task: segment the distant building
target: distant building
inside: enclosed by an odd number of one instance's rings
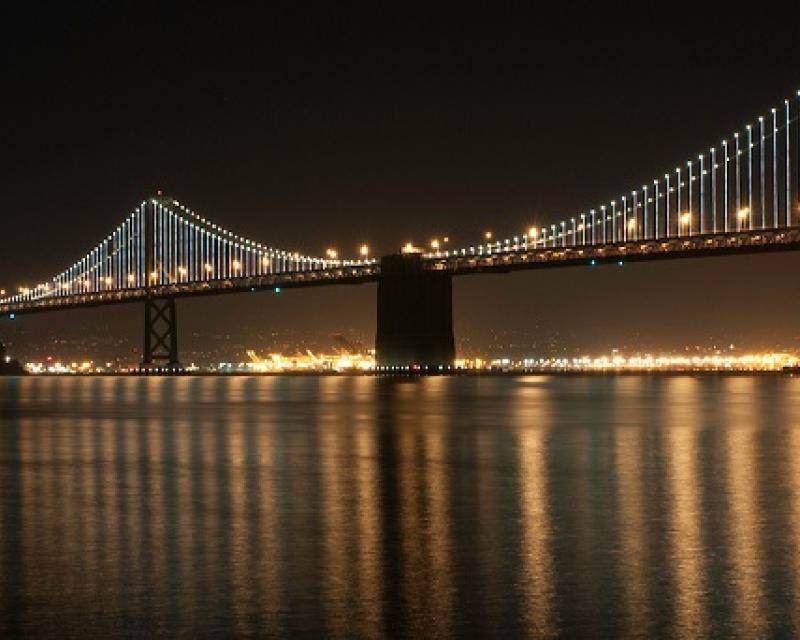
[[[7,354],[7,347],[0,341],[0,375],[21,375],[25,374],[25,370],[19,363],[17,360],[12,360]]]

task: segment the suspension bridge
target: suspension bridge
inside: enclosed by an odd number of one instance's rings
[[[757,117],[739,131],[660,176],[605,203],[549,225],[533,227],[499,241],[488,234],[473,245],[446,249],[435,241],[428,250],[407,245],[397,254],[375,259],[365,253],[354,259],[340,259],[332,252],[323,257],[282,250],[232,232],[160,192],[142,201],[118,226],[77,261],[53,277],[10,294],[0,291],[0,314],[14,320],[18,315],[127,303],[144,304],[143,369],[179,369],[176,300],[183,297],[314,286],[378,283],[376,352],[382,370],[447,369],[455,357],[452,315],[452,277],[480,273],[505,273],[518,270],[793,250],[800,249],[800,93]]]

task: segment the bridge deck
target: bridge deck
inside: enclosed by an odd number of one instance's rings
[[[632,262],[719,256],[795,250],[800,250],[800,226],[770,230],[748,231],[622,243],[528,249],[521,247],[507,252],[449,256],[441,255],[426,255],[426,268],[458,275],[505,273],[516,270],[566,267],[617,262],[621,260]],[[376,264],[343,267],[332,269],[171,284],[151,287],[150,294],[156,297],[184,297],[292,288],[376,282],[380,275],[380,267]],[[137,302],[143,301],[149,293],[145,287],[54,297],[45,297],[31,301],[0,304],[0,315],[22,314]]]
[[[532,249],[522,249],[478,255],[429,256],[428,261],[430,268],[458,275],[489,273],[505,273],[516,270],[566,267],[608,263],[645,261],[707,257],[780,251],[800,250],[800,226],[780,229],[697,235],[656,240],[610,244],[563,246]]]
[[[360,265],[324,270],[230,278],[208,281],[176,283],[151,287],[149,293],[155,297],[183,297],[271,290],[330,285],[360,284],[377,280],[379,268],[375,265]],[[147,288],[114,289],[102,292],[43,298],[37,300],[7,304],[0,304],[0,315],[23,314],[138,302],[144,301],[148,294]]]

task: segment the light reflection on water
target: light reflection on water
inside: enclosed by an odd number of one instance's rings
[[[800,379],[775,377],[624,377],[433,378],[410,381],[370,378],[38,378],[0,380],[0,636],[58,634],[62,636],[155,635],[310,635],[336,637],[491,635],[572,636],[789,636],[800,631]]]

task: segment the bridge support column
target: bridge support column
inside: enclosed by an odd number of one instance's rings
[[[452,316],[452,280],[450,274],[424,269],[420,254],[387,255],[381,259],[381,274],[378,282],[376,354],[378,367],[418,367],[422,370],[438,371],[440,366],[447,367],[452,366],[455,356]]]
[[[179,368],[176,306],[174,297],[158,298],[147,296],[145,304],[144,350],[141,365],[143,369],[164,368],[175,369]]]

